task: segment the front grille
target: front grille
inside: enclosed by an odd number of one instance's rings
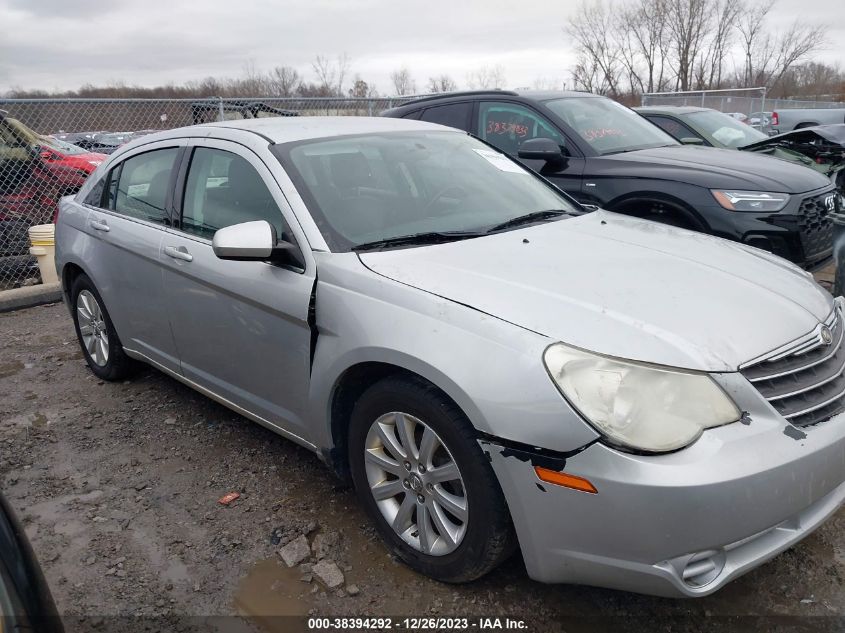
[[[826,255],[832,250],[833,224],[830,214],[836,210],[828,206],[828,199],[833,199],[835,204],[836,200],[835,191],[829,191],[822,194],[806,198],[800,203],[798,219],[799,232],[805,260],[814,260]]]
[[[819,325],[814,332],[791,344],[774,352],[766,358],[741,369],[742,374],[752,383],[777,412],[794,425],[804,427],[822,422],[845,409],[845,329],[842,316],[837,306],[823,324]],[[828,344],[822,341],[821,332],[823,327],[830,328],[833,340]]]

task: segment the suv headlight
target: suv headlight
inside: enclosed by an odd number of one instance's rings
[[[548,347],[544,355],[544,362],[552,378],[566,399],[594,426],[613,443],[627,448],[651,452],[666,452],[684,447],[695,441],[705,429],[735,422],[742,416],[736,405],[708,374],[674,369],[597,355],[558,343]]]
[[[790,198],[789,194],[769,192],[726,190],[710,190],[714,197],[723,208],[734,211],[749,212],[776,212],[782,210],[787,204]]]

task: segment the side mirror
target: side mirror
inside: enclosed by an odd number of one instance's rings
[[[685,145],[703,145],[703,139],[696,137],[684,137],[680,139],[681,143]]]
[[[240,223],[222,228],[215,232],[212,242],[212,249],[217,257],[224,260],[245,261],[274,261],[304,268],[297,246],[288,242],[279,241],[274,227],[268,222],[263,220]]]
[[[518,154],[519,158],[534,160],[544,160],[547,164],[558,165],[564,164],[565,156],[560,147],[556,142],[548,138],[535,138],[527,140],[521,144],[518,150]]]

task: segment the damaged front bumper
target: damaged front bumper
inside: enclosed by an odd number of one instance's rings
[[[672,454],[647,456],[624,453],[597,442],[554,463],[545,452],[518,451],[491,438],[479,440],[499,480],[508,503],[529,575],[537,581],[594,585],[668,597],[706,596],[803,539],[845,502],[845,413],[800,432],[763,407],[749,414],[750,424],[738,423],[707,431],[694,445]],[[534,466],[549,467],[589,480],[597,491],[595,495],[539,481]]]

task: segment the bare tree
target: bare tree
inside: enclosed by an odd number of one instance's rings
[[[668,9],[667,0],[640,0],[636,4],[620,14],[617,30],[626,29],[637,55],[643,66],[642,79],[638,82],[644,92],[653,92],[665,89],[666,75],[666,63],[671,45],[668,35],[666,25]]]
[[[502,89],[506,83],[503,65],[498,64],[494,66],[482,66],[472,71],[467,74],[467,84],[470,89]]]
[[[353,80],[353,86],[349,91],[349,96],[353,98],[369,98],[376,97],[378,94],[374,86],[363,80],[360,75],[356,74]]]
[[[284,97],[288,97],[296,95],[302,82],[302,78],[297,70],[291,67],[285,66],[277,66],[270,72],[268,82],[272,96]]]
[[[429,77],[427,88],[428,93],[439,93],[452,92],[457,90],[457,84],[448,74],[443,74],[436,77]]]
[[[617,95],[619,91],[619,79],[622,68],[620,49],[615,36],[614,21],[614,8],[612,4],[607,4],[602,0],[595,0],[591,5],[586,0],[582,0],[565,31],[573,41],[577,56],[576,66],[573,70],[573,79],[576,86],[590,91],[599,90],[601,94]]]
[[[317,55],[315,59],[312,63],[312,68],[317,76],[319,84],[323,91],[332,96],[343,95],[343,86],[346,76],[349,72],[350,62],[346,53],[342,53],[332,60],[322,55]]]
[[[825,24],[813,25],[797,19],[786,29],[774,35],[765,31],[765,18],[771,8],[772,4],[760,4],[747,7],[740,15],[737,28],[741,35],[745,61],[743,77],[744,87],[760,86],[764,85],[774,90],[773,94],[779,94],[779,84],[791,69],[825,46],[828,28]]]
[[[410,95],[416,93],[416,85],[408,68],[404,66],[390,73],[390,78],[394,88],[394,94],[399,96]]]
[[[683,91],[692,89],[696,62],[701,51],[706,45],[706,39],[710,33],[712,18],[712,0],[668,0],[667,26],[672,38],[672,54],[670,59],[676,78],[676,88]]]

